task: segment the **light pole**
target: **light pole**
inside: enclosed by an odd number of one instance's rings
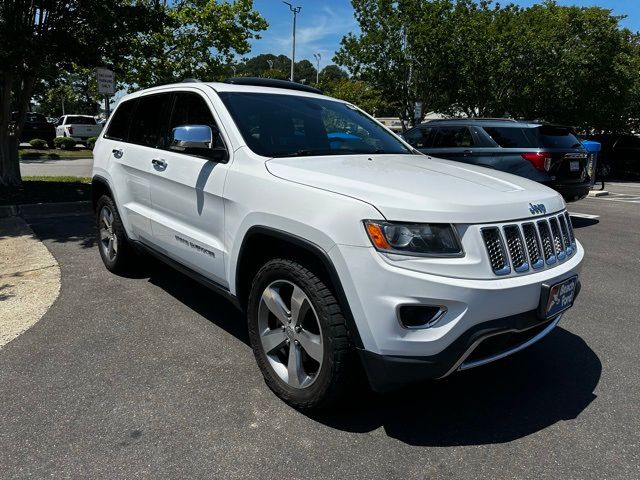
[[[297,15],[301,10],[302,6],[293,6],[290,2],[282,1],[287,5],[288,5],[293,15],[292,46],[291,70],[290,79],[293,83],[294,79],[294,74],[295,52],[295,43],[296,23],[296,19]]]
[[[267,62],[269,66],[270,71],[272,68],[273,70],[273,64],[274,64],[273,60],[267,60]]]
[[[320,66],[321,54],[319,53],[314,53],[313,55],[316,60],[317,64],[316,83],[316,87],[319,83],[319,78]]]

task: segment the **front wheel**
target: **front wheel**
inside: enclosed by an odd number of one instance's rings
[[[135,252],[129,242],[123,225],[113,199],[106,195],[102,195],[99,199],[96,205],[96,220],[98,243],[100,255],[105,266],[109,271],[120,274],[124,274],[133,269],[135,260]]]
[[[340,306],[331,291],[320,278],[300,264],[286,259],[275,259],[266,263],[256,275],[250,293],[248,309],[248,323],[250,340],[258,364],[269,387],[280,397],[292,406],[302,409],[311,409],[328,406],[343,396],[351,382],[349,380],[354,371],[354,351]]]

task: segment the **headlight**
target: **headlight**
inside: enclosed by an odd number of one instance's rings
[[[448,257],[463,256],[463,250],[453,225],[436,223],[426,224],[406,224],[367,220],[364,223],[368,234],[374,246],[380,251],[397,254],[420,256]]]

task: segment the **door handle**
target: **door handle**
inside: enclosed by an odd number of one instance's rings
[[[471,150],[464,150],[463,153],[464,156],[468,156],[472,154],[474,152]]]
[[[113,156],[117,159],[118,159],[122,158],[123,154],[123,150],[121,149],[113,149],[112,152]]]
[[[166,168],[167,164],[165,160],[157,158],[152,159],[152,165],[165,169],[163,168]]]

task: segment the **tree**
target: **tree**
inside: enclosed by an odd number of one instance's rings
[[[133,32],[153,30],[159,15],[157,0],[114,0],[107,2],[100,0],[56,0],[38,1],[16,0],[0,2],[0,186],[15,186],[21,183],[18,152],[19,139],[36,81],[58,69],[68,69],[73,64],[87,68],[120,61],[125,53],[129,53]],[[17,121],[11,121],[11,109],[18,110]]]
[[[33,97],[36,103],[34,110],[47,116],[56,117],[63,115],[62,105],[64,104],[64,113],[73,113],[89,115],[97,115],[101,110],[100,106],[102,99],[97,90],[97,83],[93,71],[89,69],[76,67],[72,68],[72,72],[61,72],[58,76],[38,82],[34,88]]]
[[[319,75],[321,83],[327,83],[343,79],[348,78],[348,74],[338,66],[334,64],[331,64],[326,66],[321,70]]]
[[[324,88],[324,93],[328,95],[348,102],[359,107],[370,114],[378,116],[389,110],[389,106],[381,92],[363,81],[344,78],[328,83]]]
[[[414,102],[423,101],[427,109],[454,115],[481,116],[502,116],[506,113],[522,118],[539,119],[603,131],[627,129],[639,118],[638,35],[619,27],[620,17],[613,16],[610,10],[597,7],[563,7],[550,0],[525,9],[512,5],[502,6],[487,0],[352,0],[361,33],[344,37],[335,58],[337,63],[346,67],[353,75],[380,90],[406,124],[411,119]]]
[[[224,76],[236,55],[247,53],[250,49],[249,39],[259,38],[258,32],[267,28],[267,22],[254,10],[252,0],[236,0],[232,3],[220,2],[213,0],[179,0],[163,6],[162,25],[158,32],[139,32],[133,43],[133,54],[129,56],[126,69],[122,73],[121,78],[130,89],[144,88],[157,85],[177,82],[187,78],[195,78],[210,80]]]

